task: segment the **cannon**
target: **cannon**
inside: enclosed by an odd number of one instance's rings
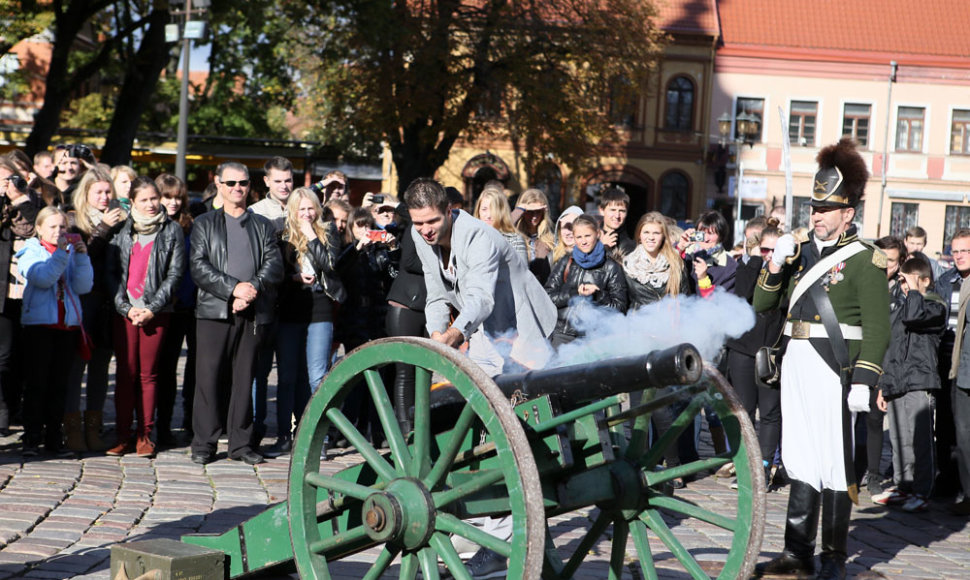
[[[508,579],[572,578],[593,546],[610,538],[609,578],[620,578],[625,568],[633,565],[644,578],[658,578],[654,552],[659,544],[667,560],[694,578],[742,578],[750,575],[760,550],[765,512],[764,470],[753,427],[728,383],[688,344],[636,356],[491,378],[460,352],[421,337],[376,340],[353,351],[333,368],[308,404],[297,431],[290,463],[288,499],[221,535],[185,535],[181,541],[220,550],[228,555],[229,575],[237,577],[294,563],[302,578],[328,579],[340,560],[367,552],[365,578],[406,577],[471,579],[451,540],[456,535],[508,557]],[[723,423],[730,451],[671,468],[659,469],[663,454],[706,407],[712,408]],[[715,470],[732,461],[736,467],[738,490],[733,498],[707,507],[677,496],[671,485],[673,479]],[[413,430],[402,433],[381,370],[398,362],[415,366]],[[377,449],[340,410],[345,399],[354,390],[372,400],[387,441],[387,449]],[[684,518],[698,519],[718,534],[730,536],[730,546],[708,562],[699,561],[680,534]],[[331,430],[339,431],[359,453],[363,461],[333,474],[321,469],[326,437]],[[556,547],[548,519],[591,506],[590,521],[579,538]],[[679,411],[670,430],[651,440],[648,422],[653,411],[677,403]],[[469,521],[484,516],[511,518],[513,532],[508,540],[492,536]]]

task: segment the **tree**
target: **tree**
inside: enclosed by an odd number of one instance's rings
[[[39,3],[35,0],[0,0],[0,43],[0,55],[6,54],[20,41],[42,32],[50,26],[53,20],[53,13],[45,3]]]
[[[414,178],[432,175],[446,161],[457,139],[486,135],[508,138],[525,152],[527,169],[548,153],[575,167],[582,167],[599,145],[616,135],[603,102],[620,79],[634,90],[645,85],[647,74],[659,56],[664,36],[653,23],[656,12],[651,3],[641,0],[399,0],[391,2],[360,0],[317,0],[308,4],[289,2],[284,9],[302,35],[295,36],[293,53],[302,72],[301,86],[318,106],[321,136],[330,143],[342,140],[387,141],[399,176],[399,190],[403,190]]]

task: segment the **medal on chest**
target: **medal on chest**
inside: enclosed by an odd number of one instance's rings
[[[843,261],[832,267],[825,275],[822,279],[822,286],[828,291],[831,285],[835,285],[844,280],[844,275],[843,271],[845,267],[846,263]]]

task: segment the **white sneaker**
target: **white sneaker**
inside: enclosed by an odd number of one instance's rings
[[[494,578],[505,578],[507,575],[507,559],[496,553],[482,547],[469,561],[466,568],[474,580],[484,580]]]
[[[467,560],[473,557],[481,548],[479,545],[464,537],[459,535],[451,535],[451,541],[452,545],[462,560]]]
[[[928,499],[918,495],[913,495],[902,505],[902,509],[907,512],[920,512],[925,511],[929,505]]]

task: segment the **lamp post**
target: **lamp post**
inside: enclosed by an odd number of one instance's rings
[[[740,185],[743,174],[743,168],[741,160],[741,153],[743,145],[747,144],[749,147],[753,147],[753,138],[757,135],[760,121],[755,115],[743,112],[734,119],[736,126],[734,139],[735,151],[735,182],[734,193],[737,204],[735,226],[735,240],[739,239],[743,235],[741,214],[742,210],[742,199]],[[732,125],[732,118],[726,111],[717,120],[722,146],[729,141]]]
[[[212,0],[194,0],[197,8],[193,9],[192,0],[184,0],[185,10],[171,11],[174,16],[184,16],[184,25],[181,30],[183,59],[179,106],[179,116],[177,132],[177,143],[175,173],[183,182],[187,182],[186,160],[188,112],[188,92],[190,68],[191,40],[198,40],[203,38],[205,31],[205,23],[200,20],[195,21],[191,20],[192,14],[204,14]],[[167,26],[166,35],[168,40],[178,41],[178,24]],[[176,0],[172,4],[183,4]]]

